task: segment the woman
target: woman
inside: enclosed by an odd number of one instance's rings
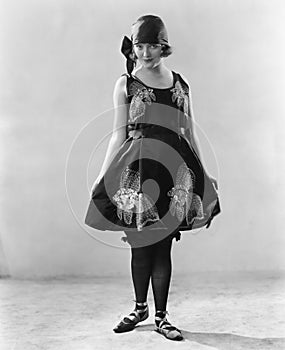
[[[126,236],[121,238],[131,246],[131,269],[135,295],[135,309],[113,329],[116,334],[133,330],[138,323],[150,316],[147,301],[148,286],[151,279],[155,305],[155,330],[171,340],[183,340],[181,330],[171,324],[167,318],[167,301],[171,277],[171,255],[172,239],[180,240],[181,232],[204,226],[209,227],[211,221],[220,211],[216,180],[208,174],[202,161],[193,127],[193,115],[189,85],[184,77],[166,67],[163,59],[172,53],[164,23],[158,16],[146,15],[140,17],[132,26],[131,39],[124,37],[121,49],[127,60],[127,72],[117,80],[114,91],[114,99],[115,115],[113,132],[101,171],[91,190],[91,199],[85,220],[86,225],[101,230],[124,231]]]

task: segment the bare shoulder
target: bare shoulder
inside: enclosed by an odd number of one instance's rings
[[[122,91],[126,90],[127,77],[126,75],[122,75],[116,80],[115,85],[115,90]]]
[[[114,88],[114,95],[113,93],[114,98],[119,104],[121,103],[125,103],[127,99],[127,87],[126,89],[127,83],[127,77],[126,75],[122,75],[116,80]]]
[[[126,84],[127,80],[127,76],[125,75],[121,75],[116,81],[115,85],[118,86],[116,85],[120,86],[124,86]]]

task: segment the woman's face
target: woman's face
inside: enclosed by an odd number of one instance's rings
[[[162,46],[161,44],[139,43],[134,45],[134,52],[138,59],[139,63],[143,66],[147,68],[152,68],[156,66],[160,63],[161,60]]]

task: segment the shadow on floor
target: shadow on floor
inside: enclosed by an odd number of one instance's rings
[[[189,341],[198,343],[202,345],[210,346],[216,348],[220,350],[227,350],[231,349],[240,350],[256,350],[254,349],[263,350],[275,350],[285,349],[285,338],[257,338],[244,336],[235,334],[225,333],[197,333],[188,331],[181,329],[185,341],[189,340]],[[154,331],[154,327],[153,323],[149,324],[141,325],[135,328],[135,331],[141,332],[145,332]]]

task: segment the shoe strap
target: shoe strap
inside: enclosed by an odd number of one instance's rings
[[[131,301],[134,301],[137,305],[142,306],[147,306],[148,305],[147,301],[145,302],[138,302],[134,299]]]
[[[147,305],[145,308],[141,310],[137,309],[135,309],[127,316],[124,318],[130,319],[128,320],[134,321],[141,318],[141,313],[145,313],[147,311],[148,307]]]
[[[181,331],[178,329],[169,322],[166,317],[167,313],[169,315],[168,311],[159,311],[162,312],[164,315],[164,317],[155,316],[155,320],[158,321],[159,321],[158,327],[162,329],[169,330],[169,331],[173,330],[177,330],[179,332]]]
[[[161,313],[165,315],[165,316],[170,314],[169,313],[167,310],[160,311],[162,310],[156,310],[156,314],[159,313]],[[160,317],[158,316],[157,316],[155,317]]]
[[[135,300],[133,300],[136,304],[134,311],[136,311],[140,313],[143,313],[147,311],[148,307],[148,303],[146,302],[138,302]],[[137,306],[141,306],[140,307],[144,306],[144,308],[137,308]]]
[[[169,323],[171,322],[168,321],[163,319],[159,324],[158,327],[159,329],[167,331],[176,331],[181,334],[181,331],[176,327]]]
[[[167,317],[166,315],[169,315],[169,312],[165,310],[166,311],[161,311],[157,310],[155,316],[155,320],[159,321],[163,320],[167,321],[166,317]],[[157,317],[157,313],[161,313],[165,315],[162,317],[158,316]]]
[[[129,315],[124,318],[126,318],[132,321],[134,321],[140,318],[139,314],[135,309],[134,311],[129,314]]]
[[[143,313],[147,311],[148,307],[147,306],[143,309],[135,309],[134,311],[139,313]]]

